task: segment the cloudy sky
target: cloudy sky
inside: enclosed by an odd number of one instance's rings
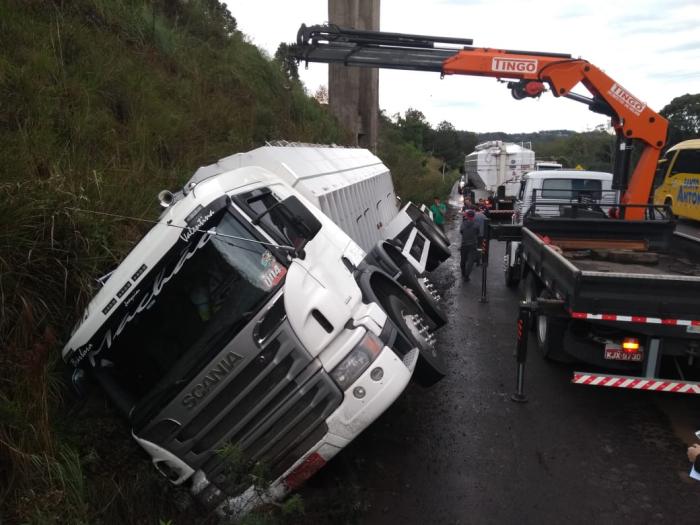
[[[381,31],[473,38],[476,46],[566,53],[589,60],[657,112],[676,96],[700,91],[700,0],[637,0],[633,2],[606,0],[570,1],[514,0],[381,0]],[[380,107],[391,115],[411,107],[421,110],[433,125],[443,120],[451,121],[456,128],[480,132],[492,131],[523,132],[551,129],[570,129],[582,131],[607,122],[605,117],[592,113],[582,104],[545,94],[540,99],[514,100],[504,85],[491,78],[448,76],[441,80],[438,73],[380,70]],[[327,0],[264,0],[252,1],[228,0],[229,8],[250,41],[273,55],[280,41],[293,42],[300,24],[317,24],[327,22]],[[310,93],[327,83],[327,65],[310,63],[307,70],[300,68],[301,77]],[[580,86],[573,91],[588,95],[586,89]]]

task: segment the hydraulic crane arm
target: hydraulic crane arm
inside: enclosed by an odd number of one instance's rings
[[[298,33],[295,57],[298,61],[332,63],[355,66],[439,72],[443,75],[464,75],[492,77],[512,80],[507,84],[516,99],[539,97],[548,88],[555,97],[565,97],[587,104],[592,111],[610,116],[618,138],[614,176],[614,187],[622,191],[621,203],[647,204],[658,159],[666,138],[668,122],[595,66],[586,61],[563,54],[472,47],[472,40],[341,28],[333,25],[309,26],[302,25]],[[628,179],[632,139],[638,139],[644,146],[634,171]],[[643,208],[629,208],[626,214],[627,219],[643,219]],[[570,91],[580,83],[591,93],[590,98]]]

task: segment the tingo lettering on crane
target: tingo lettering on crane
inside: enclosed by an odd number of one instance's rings
[[[534,73],[537,71],[538,61],[533,59],[514,59],[499,57],[494,57],[492,60],[492,71],[500,72]]]

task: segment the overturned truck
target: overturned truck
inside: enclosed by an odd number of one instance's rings
[[[75,381],[93,376],[130,421],[134,439],[152,457],[155,467],[174,484],[191,483],[192,492],[209,507],[223,514],[239,515],[265,500],[282,497],[318,470],[391,405],[412,379],[427,387],[445,376],[445,364],[435,344],[433,331],[446,322],[436,291],[424,274],[449,256],[448,240],[423,210],[410,203],[399,208],[388,169],[368,150],[304,145],[268,146],[226,158],[198,170],[179,192],[159,194],[164,210],[159,220],[105,282],[88,306],[63,351],[64,360],[73,368]],[[269,483],[263,491],[255,488],[248,473],[257,469],[266,471]]]

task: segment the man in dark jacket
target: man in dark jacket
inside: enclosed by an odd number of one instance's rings
[[[462,236],[460,266],[462,275],[465,281],[470,281],[469,277],[477,255],[477,247],[479,228],[475,221],[475,211],[469,210],[464,214],[464,219],[460,228],[460,232]]]

